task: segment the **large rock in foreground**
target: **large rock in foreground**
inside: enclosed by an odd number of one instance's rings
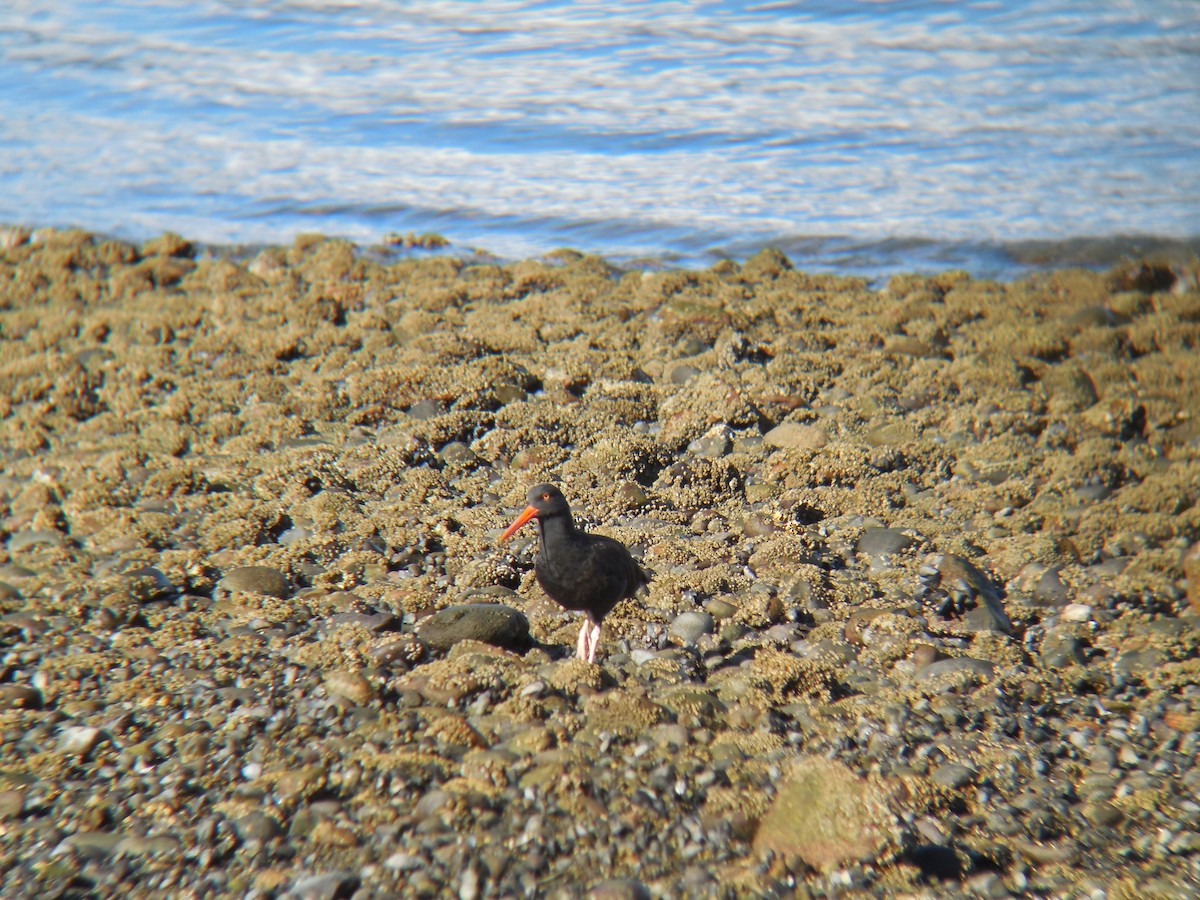
[[[809,865],[823,871],[829,871],[859,860],[873,859],[883,852],[896,833],[898,821],[891,807],[891,795],[884,786],[857,776],[846,765],[820,757],[804,757],[795,764],[760,823],[753,842],[755,851],[770,850],[785,856],[797,856]]]

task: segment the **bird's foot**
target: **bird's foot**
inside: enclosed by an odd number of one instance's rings
[[[581,628],[577,645],[577,658],[594,664],[601,629],[600,625],[592,623],[585,618]]]

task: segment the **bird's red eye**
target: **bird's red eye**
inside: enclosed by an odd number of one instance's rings
[[[550,494],[548,493],[544,493],[540,496],[542,500],[546,501],[550,499]]]

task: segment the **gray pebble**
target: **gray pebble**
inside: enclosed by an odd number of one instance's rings
[[[966,672],[989,677],[994,674],[995,666],[989,661],[964,656],[935,661],[919,669],[917,673],[919,679],[924,680],[948,674],[959,672]]]
[[[732,433],[727,425],[720,424],[715,426],[703,435],[690,443],[688,447],[689,452],[697,456],[714,459],[726,456],[732,448]]]
[[[86,726],[69,726],[61,730],[58,741],[58,749],[65,753],[78,756],[85,756],[96,746],[100,739],[102,734],[99,728]]]
[[[944,787],[953,789],[962,787],[972,782],[976,775],[975,771],[966,765],[955,763],[949,763],[938,767],[930,775],[931,780]]]
[[[856,545],[856,551],[861,554],[873,558],[877,558],[898,553],[916,544],[916,540],[899,529],[889,528],[871,527],[864,530]]]
[[[668,636],[673,638],[686,645],[694,644],[702,635],[711,634],[716,626],[713,616],[706,612],[700,611],[689,611],[676,616],[668,627]]]
[[[1052,567],[1044,572],[1034,587],[1033,594],[1036,600],[1047,606],[1060,606],[1066,604],[1070,594],[1066,585],[1062,580],[1057,567]]]
[[[62,843],[66,846],[73,848],[86,856],[97,859],[101,859],[114,853],[118,845],[126,838],[126,834],[110,832],[84,831],[67,836]]]
[[[348,897],[359,886],[359,879],[355,874],[348,872],[335,872],[306,877],[295,882],[282,896],[290,900],[334,900],[341,897]]]
[[[155,857],[178,856],[181,850],[180,840],[168,835],[147,836],[129,835],[120,840],[115,846],[114,851],[117,855],[140,857]]]
[[[1039,650],[1039,656],[1042,666],[1049,669],[1059,669],[1067,666],[1082,664],[1085,659],[1081,643],[1068,629],[1052,629],[1046,633]]]
[[[259,842],[264,843],[273,839],[282,833],[281,825],[275,817],[258,810],[248,813],[234,821],[234,828],[239,837],[246,842]]]

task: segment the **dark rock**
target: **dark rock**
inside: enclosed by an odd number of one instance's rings
[[[404,665],[411,665],[420,661],[426,653],[426,649],[423,643],[413,635],[404,635],[396,640],[383,644],[368,651],[368,656],[376,663],[381,666]]]
[[[329,617],[324,624],[328,625],[330,630],[349,625],[356,625],[374,633],[378,633],[399,630],[401,621],[391,613],[383,612],[372,614],[354,612],[335,614]]]
[[[951,846],[926,844],[914,847],[910,853],[911,860],[921,871],[924,877],[949,881],[958,881],[962,875],[962,863]]]
[[[41,708],[43,700],[41,692],[31,686],[16,684],[0,685],[0,710],[25,709],[36,709]]]
[[[526,616],[519,611],[501,604],[486,604],[480,603],[451,606],[434,613],[420,622],[417,634],[422,643],[434,651],[446,651],[459,642],[465,640],[476,640],[509,649],[521,649],[529,644],[529,625]]]

